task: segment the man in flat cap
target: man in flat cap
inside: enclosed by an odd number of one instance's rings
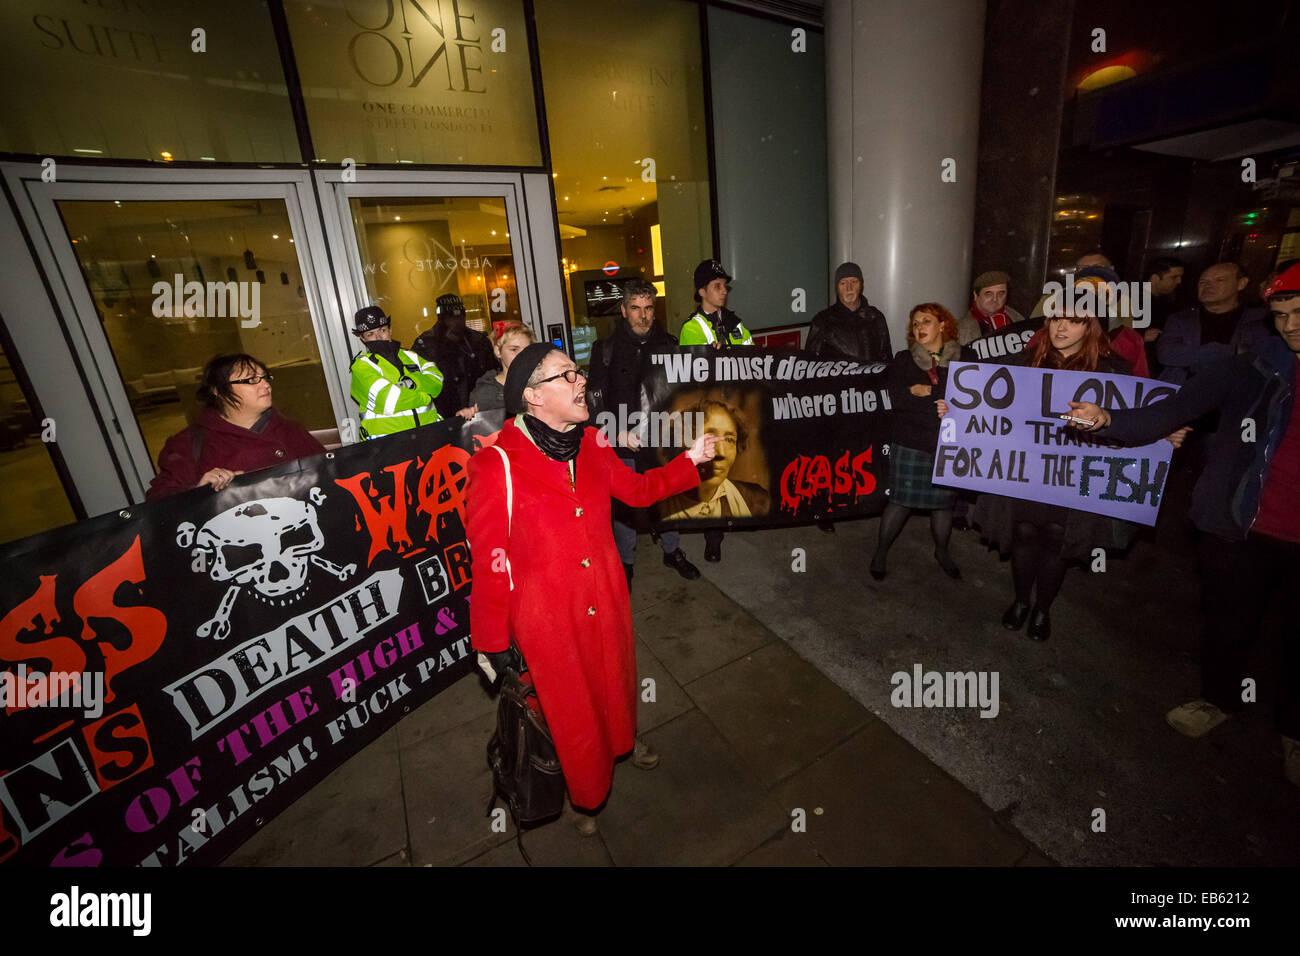
[[[958,319],[958,343],[964,346],[978,338],[1020,321],[1025,317],[1007,304],[1007,293],[1010,279],[1007,273],[992,269],[977,276],[972,285],[972,302],[968,312]]]

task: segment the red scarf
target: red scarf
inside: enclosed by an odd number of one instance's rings
[[[971,313],[977,320],[982,330],[986,333],[998,330],[1012,324],[1005,310],[1005,306],[997,312],[987,316],[977,305],[972,304]]]

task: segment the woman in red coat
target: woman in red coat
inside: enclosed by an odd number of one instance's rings
[[[158,472],[145,495],[152,501],[206,484],[219,492],[239,474],[322,453],[324,448],[301,424],[286,418],[272,407],[271,388],[272,377],[262,363],[247,354],[218,355],[206,364],[196,395],[204,406],[195,424],[168,439],[159,455]]]
[[[500,454],[487,448],[470,459],[467,519],[473,574],[471,625],[473,647],[487,655],[498,671],[517,665],[508,655],[512,639],[525,661],[554,740],[572,804],[592,811],[608,797],[615,758],[635,748],[637,677],[627,580],[611,534],[611,495],[633,507],[643,507],[699,484],[698,467],[714,458],[716,437],[707,434],[666,466],[639,474],[621,463],[597,429],[587,428],[586,381],[571,359],[548,343],[537,343],[520,352],[511,365],[506,384],[507,413],[521,413],[506,423],[495,445],[508,456],[511,499],[508,515],[506,466]],[[586,819],[578,827],[583,833],[594,833],[594,820]]]

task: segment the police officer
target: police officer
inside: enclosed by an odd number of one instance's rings
[[[695,299],[701,305],[683,324],[679,339],[681,346],[708,344],[717,349],[754,345],[752,336],[735,313],[725,308],[729,291],[728,284],[732,278],[717,260],[711,259],[700,263],[694,271]],[[721,545],[724,535],[722,529],[709,529],[704,532],[706,561],[717,562],[721,560]]]
[[[753,345],[752,336],[735,313],[725,308],[729,291],[728,284],[732,278],[717,260],[710,259],[700,263],[694,271],[695,299],[701,305],[683,324],[679,339],[681,346],[708,344],[718,349]]]
[[[372,305],[355,312],[353,332],[365,346],[365,350],[354,357],[351,369],[351,394],[360,406],[362,438],[369,439],[440,421],[440,416],[432,401],[442,390],[442,374],[434,363],[423,359],[391,338],[390,328],[391,320],[381,307]]]

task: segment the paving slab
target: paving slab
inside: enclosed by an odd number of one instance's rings
[[[668,671],[644,642],[637,640],[636,645],[638,684],[637,723],[638,734],[643,734],[675,718],[695,706],[690,696],[672,677]],[[653,700],[646,700],[649,689],[643,683],[646,678],[653,680]]]
[[[553,822],[525,830],[523,834],[523,844],[534,866],[585,866],[589,867],[612,866],[613,862],[599,834],[591,837],[580,837],[574,826],[573,817],[568,812]],[[529,865],[523,858],[516,843],[512,826],[509,840],[467,862],[465,866],[524,867]]]
[[[399,746],[403,748],[423,741],[444,731],[471,722],[487,713],[495,713],[496,703],[488,688],[486,680],[477,668],[471,673],[466,675],[402,718],[396,726]]]
[[[366,866],[397,854],[408,845],[395,729],[390,729],[337,768],[270,822],[226,859],[224,866]]]
[[[486,812],[493,786],[486,760],[486,746],[496,725],[496,714],[491,712],[402,750],[402,789],[405,796],[405,814],[410,836],[410,852],[413,865],[453,865],[467,861],[513,837],[512,833],[494,832]]]
[[[688,684],[685,690],[765,785],[770,786],[802,768],[844,740],[872,718],[865,709],[781,642],[767,645]]]
[[[693,589],[690,600],[679,602],[662,602],[637,613],[635,620],[637,634],[678,682],[684,685],[695,679],[774,641],[777,637],[770,631],[757,623],[747,611],[712,587],[706,586]]]
[[[806,769],[774,788],[788,820],[795,809],[803,809],[808,830],[801,835],[828,863],[838,866],[949,866],[1012,865],[1024,856],[1030,845],[1023,837],[1000,826],[986,806],[880,722],[874,722]]]
[[[660,765],[653,771],[640,771],[625,760],[617,766],[612,794],[598,818],[602,838],[616,865],[724,865],[736,861],[785,826],[783,810],[767,795],[757,777],[734,753],[726,740],[698,710],[692,710],[644,736],[663,755]]]

